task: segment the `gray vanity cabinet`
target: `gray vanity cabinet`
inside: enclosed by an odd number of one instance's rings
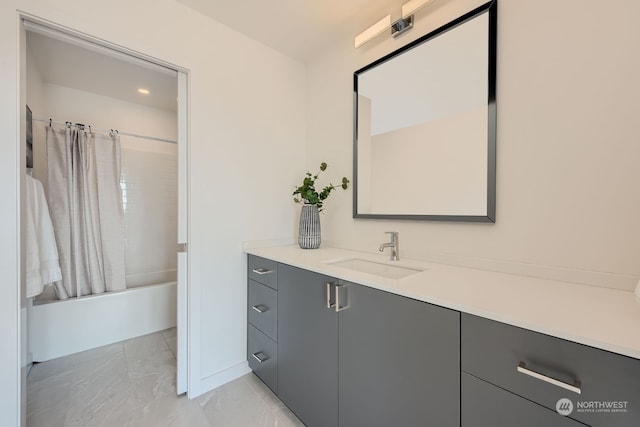
[[[249,256],[248,305],[248,358],[250,367],[308,427],[438,426],[485,427],[568,427],[582,425],[594,427],[640,427],[640,360],[393,294],[254,256]]]
[[[278,270],[278,396],[309,427],[407,426],[430,425],[443,427],[460,425],[460,407],[459,312],[424,303],[364,286],[340,281],[323,275],[279,263]]]
[[[376,426],[436,426],[443,427],[460,425],[460,383],[459,334],[460,316],[459,312],[355,284],[345,283],[340,301],[346,300],[347,308],[339,312],[339,418],[341,427]]]
[[[309,427],[329,427],[338,426],[338,313],[326,306],[327,284],[336,280],[330,277],[282,264],[278,264],[278,397]]]

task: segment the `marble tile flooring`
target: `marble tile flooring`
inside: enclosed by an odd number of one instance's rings
[[[69,427],[73,426],[108,427],[134,426],[139,427],[167,427],[172,426],[201,427],[299,426],[303,425],[265,385],[251,373],[190,401],[184,396],[176,396],[175,381],[176,330],[170,329],[156,333],[34,365],[27,379],[27,427]]]

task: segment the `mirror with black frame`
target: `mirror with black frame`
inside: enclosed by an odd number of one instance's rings
[[[481,222],[495,222],[496,70],[496,4],[494,0],[464,15],[354,73],[354,218],[398,219]]]

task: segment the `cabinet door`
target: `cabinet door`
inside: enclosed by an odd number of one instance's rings
[[[341,290],[341,302],[347,299],[347,308],[339,312],[339,418],[341,427],[374,426],[460,426],[460,417],[459,312],[432,305],[367,287],[348,283]]]
[[[278,396],[308,427],[328,427],[337,426],[338,414],[338,389],[337,382],[338,368],[337,364],[338,358],[337,340],[338,314],[332,309],[327,309],[327,292],[326,283],[333,281],[332,278],[279,263],[278,268]]]
[[[462,427],[554,427],[574,427],[583,426],[583,424],[561,415],[553,411],[463,372],[462,377]]]

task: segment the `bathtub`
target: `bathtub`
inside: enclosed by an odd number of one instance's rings
[[[29,319],[29,337],[33,362],[41,362],[162,330],[176,326],[176,300],[177,286],[175,281],[159,284],[137,287],[118,292],[111,292],[60,301],[54,301],[33,305]]]

